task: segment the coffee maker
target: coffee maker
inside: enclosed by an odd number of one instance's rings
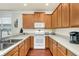
[[[71,32],[70,33],[70,42],[72,43],[79,44],[79,32],[73,31]]]

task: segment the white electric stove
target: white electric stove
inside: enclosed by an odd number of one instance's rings
[[[43,24],[45,23],[36,23],[35,29],[36,28],[37,29],[34,34],[34,49],[45,49],[45,33],[44,29],[43,29],[45,25]]]

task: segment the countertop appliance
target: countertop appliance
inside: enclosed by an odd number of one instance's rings
[[[35,31],[34,36],[34,49],[45,49],[45,32],[43,28],[46,28],[44,26],[46,25],[42,22],[39,23],[35,23],[34,26],[37,30]]]
[[[73,31],[71,32],[70,33],[70,42],[72,43],[79,44],[79,32]]]

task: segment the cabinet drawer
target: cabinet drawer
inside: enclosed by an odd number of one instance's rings
[[[66,48],[59,44],[58,45],[58,49],[60,49],[65,55],[66,53]]]
[[[19,48],[23,46],[24,46],[24,42],[23,41],[20,45],[19,43]]]
[[[67,51],[67,56],[77,56],[75,54],[68,50]]]
[[[65,54],[62,50],[61,51],[58,47],[57,51],[58,49],[57,56],[66,56],[66,52]]]
[[[17,52],[18,53],[18,47],[15,47],[15,48],[6,54],[5,56],[12,56]],[[17,54],[17,55],[18,55],[19,54]]]

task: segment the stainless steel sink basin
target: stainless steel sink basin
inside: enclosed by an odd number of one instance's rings
[[[6,49],[7,48],[11,46],[12,45],[14,44],[8,43],[0,43],[0,50]]]
[[[16,43],[21,40],[17,39],[8,39],[10,40],[5,40],[1,42],[3,43]]]
[[[20,41],[20,39],[11,39],[7,40],[4,40],[0,42],[0,50],[6,49],[6,48],[10,47],[10,46],[15,44],[16,43]]]

